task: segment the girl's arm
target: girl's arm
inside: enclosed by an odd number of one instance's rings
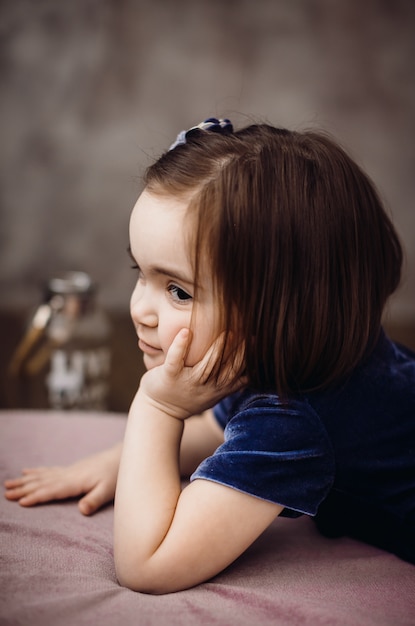
[[[126,431],[118,479],[115,503],[114,550],[117,573],[120,583],[132,589],[152,593],[166,593],[191,587],[217,574],[239,556],[263,531],[281,511],[282,507],[209,481],[197,480],[181,491],[179,453],[184,427],[183,420],[207,403],[214,404],[220,396],[233,390],[206,382],[204,375],[209,356],[194,368],[187,368],[183,366],[187,335],[179,333],[168,352],[165,364],[145,374],[131,408]]]
[[[24,469],[21,476],[4,481],[5,497],[26,507],[61,499],[83,496],[78,503],[79,511],[85,515],[91,515],[103,506],[114,499],[116,482],[121,454],[122,443],[100,453],[87,457],[67,466],[40,467]],[[206,411],[203,415],[193,417],[186,421],[180,454],[180,463],[182,475],[189,476],[204,458],[210,455],[223,440],[223,433],[215,420],[211,411]]]

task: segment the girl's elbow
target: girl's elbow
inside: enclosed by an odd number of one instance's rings
[[[168,594],[184,590],[195,586],[203,582],[217,572],[207,571],[192,559],[177,559],[177,552],[168,554],[164,551],[157,550],[153,553],[142,554],[140,550],[135,550],[129,545],[125,545],[115,541],[114,548],[114,560],[117,579],[121,586],[136,592],[154,595]]]
[[[161,595],[175,592],[186,588],[187,586],[181,586],[175,578],[174,573],[170,576],[166,576],[166,572],[160,572],[154,571],[152,567],[148,564],[136,564],[116,563],[116,574],[118,582],[121,586],[136,592],[153,595]]]
[[[157,595],[163,592],[148,575],[146,577],[145,573],[140,566],[135,569],[119,566],[116,569],[116,574],[119,585],[132,591],[149,594]]]
[[[123,558],[115,556],[115,565],[116,575],[118,582],[121,586],[134,591],[145,593],[156,593],[151,578],[148,573],[148,567],[145,562],[141,563],[137,562],[137,560],[132,560],[128,555]]]
[[[118,582],[122,588],[124,587],[132,591],[150,595],[163,595],[183,590],[189,587],[178,586],[173,583],[169,585],[162,582],[163,581],[149,579],[144,577],[125,577],[117,575]]]

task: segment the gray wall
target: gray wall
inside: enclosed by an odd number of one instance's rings
[[[140,176],[145,166],[173,140],[177,132],[210,115],[230,116],[238,126],[257,119],[292,128],[321,127],[333,132],[373,177],[390,209],[408,252],[404,284],[392,304],[392,316],[406,321],[415,315],[415,174],[414,170],[415,38],[415,3],[411,0],[35,0],[2,0],[1,5],[1,84],[0,113],[1,160],[0,303],[3,307],[32,306],[39,297],[38,285],[56,270],[80,268],[90,272],[100,285],[102,302],[111,310],[127,309],[133,278],[126,253],[129,212],[140,189]]]

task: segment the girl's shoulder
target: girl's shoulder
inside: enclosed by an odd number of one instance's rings
[[[203,461],[192,476],[191,481],[200,478],[213,481],[252,495],[284,506],[284,515],[291,517],[304,513],[314,515],[333,484],[335,475],[335,459],[331,441],[319,416],[305,398],[293,398],[283,402],[277,394],[246,390],[227,398],[215,407],[215,415],[224,428],[224,442],[213,455]]]
[[[275,392],[264,393],[250,388],[227,397],[214,407],[214,414],[222,429],[237,416],[243,414],[246,418],[270,415],[282,417],[295,416],[308,423],[326,422],[326,413],[355,411],[357,404],[366,410],[371,408],[375,411],[378,404],[394,405],[396,413],[398,407],[412,407],[415,411],[415,352],[408,348],[392,341],[382,330],[375,348],[363,362],[344,380],[334,387],[320,391],[295,395],[282,400]]]
[[[299,395],[283,399],[275,392],[263,392],[252,389],[246,389],[227,397],[214,407],[214,414],[221,427],[225,428],[243,420],[247,423],[262,425],[271,418],[271,423],[276,423],[280,417],[281,421],[290,420],[291,424],[300,421],[317,422],[319,418],[306,396]]]

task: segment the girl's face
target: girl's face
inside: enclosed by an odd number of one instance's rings
[[[197,293],[197,303],[195,299],[194,276],[188,246],[188,235],[189,221],[185,219],[188,201],[167,195],[156,195],[144,190],[133,209],[130,221],[130,246],[132,256],[137,267],[138,277],[131,299],[130,307],[132,319],[139,339],[138,345],[144,354],[144,364],[148,370],[164,362],[167,351],[180,329],[190,327],[192,313],[192,339],[186,365],[191,366],[198,362],[218,335],[217,326],[217,305],[213,297],[212,279],[202,271]]]

